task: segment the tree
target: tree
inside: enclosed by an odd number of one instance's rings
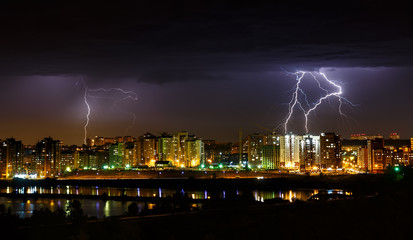
[[[74,222],[79,222],[83,219],[85,218],[83,211],[82,207],[81,209],[81,204],[79,200],[74,200],[68,203],[70,204],[68,205],[66,210],[67,212],[67,217],[69,221]]]
[[[137,203],[136,202],[132,202],[132,203],[128,205],[128,208],[127,215],[138,215],[139,213],[139,208]]]

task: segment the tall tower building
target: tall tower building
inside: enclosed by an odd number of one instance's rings
[[[357,163],[358,167],[362,169],[363,170],[368,170],[369,162],[369,155],[368,146],[362,146],[358,148],[357,153]]]
[[[367,167],[370,172],[374,173],[383,172],[385,167],[386,167],[386,160],[384,156],[384,150],[385,152],[384,145],[384,139],[382,138],[377,138],[373,140],[367,140],[367,145],[368,163]]]
[[[302,141],[301,139],[300,153],[301,151],[300,164],[300,170],[304,172],[308,172],[314,169],[314,168],[319,169],[320,167],[320,136],[304,135]]]
[[[144,134],[142,146],[142,155],[144,164],[152,167],[155,166],[155,163],[157,159],[157,137],[149,133],[145,133],[147,134]]]
[[[189,140],[185,142],[185,167],[196,167],[205,162],[204,155],[205,157],[204,149],[204,145],[201,139],[193,139],[193,140]]]
[[[190,140],[191,136],[190,137],[188,133],[189,132],[183,131],[175,134],[174,133],[173,139],[174,157],[174,161],[173,165],[176,166],[185,167],[185,142],[188,140]]]
[[[340,136],[335,134],[336,133],[322,133],[320,137],[320,146],[321,168],[324,169],[331,169],[335,170],[342,167],[341,156],[341,138]]]
[[[61,152],[60,145],[60,140],[54,140],[50,137],[47,138],[45,138],[37,143],[36,146],[35,158],[37,175],[41,177],[53,177],[63,170],[60,167]]]
[[[8,178],[12,177],[16,174],[25,173],[23,162],[23,145],[21,141],[17,141],[13,138],[8,138],[1,143],[0,150],[0,170],[1,178]]]
[[[288,169],[294,169],[298,170],[299,169],[300,161],[300,143],[303,138],[302,136],[297,135],[290,133],[288,134],[279,136],[280,146],[280,163],[281,167]]]
[[[61,157],[60,164],[61,170],[65,171],[66,169],[69,170],[75,169],[75,155],[76,151],[68,150],[62,150],[61,153]]]
[[[134,155],[135,157],[134,150],[134,146],[133,142],[129,142],[127,141],[123,144],[125,145],[124,150],[123,166],[126,167],[132,167],[135,161],[134,160]]]
[[[261,168],[262,166],[262,150],[263,152],[262,146],[266,145],[267,141],[267,136],[256,133],[252,134],[254,135],[249,135],[247,140],[248,148],[248,165],[252,167],[253,168]]]
[[[265,169],[279,169],[280,167],[280,136],[273,133],[271,134],[267,135],[265,144],[262,148],[262,168]]]
[[[172,136],[166,135],[161,135],[158,139],[158,155],[159,161],[170,161],[172,165],[173,163],[174,165],[174,145]]]
[[[123,165],[124,161],[124,156],[125,146],[123,142],[121,142],[114,144],[110,145],[109,152],[109,163],[110,167],[118,168],[122,168],[126,166]]]
[[[262,146],[262,168],[265,169],[278,169],[280,166],[280,146],[278,145],[264,145],[266,146]]]

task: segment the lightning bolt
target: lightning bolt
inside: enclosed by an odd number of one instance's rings
[[[311,72],[302,71],[298,71],[292,74],[296,76],[296,83],[292,95],[291,99],[288,105],[289,109],[286,119],[284,123],[284,130],[286,135],[288,131],[288,124],[291,119],[295,109],[296,109],[304,113],[303,114],[305,119],[305,130],[308,134],[308,120],[311,113],[313,112],[325,101],[332,98],[337,98],[339,102],[338,111],[342,117],[347,117],[347,115],[343,113],[342,108],[343,104],[346,103],[350,104],[352,106],[356,106],[348,100],[342,96],[342,87],[333,81],[327,78],[325,74],[321,72],[318,73],[328,85],[335,89],[332,93],[322,86],[320,80]],[[316,82],[319,89],[323,91],[325,95],[321,97],[314,103],[312,107],[308,100],[307,95],[301,86],[303,79],[306,75],[310,75]],[[303,108],[303,104],[301,100],[303,96],[307,109]]]
[[[84,127],[84,143],[86,146],[87,142],[87,127],[89,123],[90,119],[91,109],[89,104],[87,100],[87,95],[88,89],[85,84],[84,82],[85,89],[84,100],[84,101],[87,107],[87,112],[86,119],[87,119],[85,124]]]
[[[100,88],[92,89],[87,86],[86,82],[82,78],[82,83],[85,90],[84,93],[84,100],[85,104],[87,107],[86,122],[84,126],[84,144],[87,144],[87,128],[89,124],[90,121],[91,109],[90,105],[88,101],[88,98],[106,98],[110,99],[115,100],[114,105],[112,106],[114,106],[120,102],[129,99],[136,101],[138,100],[138,96],[136,92],[124,90],[120,88]],[[127,96],[120,99],[116,98],[104,97],[93,96],[92,93],[97,93],[99,92],[103,92],[107,93],[112,92],[119,92],[126,95]],[[133,113],[129,112],[126,112],[131,115],[133,120],[131,125],[127,126],[126,132],[135,125],[136,117],[137,116]],[[77,82],[76,85],[78,84]]]

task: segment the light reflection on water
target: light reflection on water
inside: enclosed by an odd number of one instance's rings
[[[12,211],[16,214],[21,218],[31,217],[34,210],[38,210],[42,208],[47,208],[53,212],[60,208],[66,211],[70,200],[64,199],[52,199],[40,198],[36,200],[32,199],[27,200],[21,199],[11,199],[3,197],[0,197],[0,204],[4,204],[6,208],[11,207]],[[133,201],[115,201],[111,200],[105,201],[101,200],[79,199],[80,202],[85,214],[90,217],[95,216],[100,219],[105,217],[121,215],[127,212],[128,207]],[[138,203],[138,206],[141,212],[145,207],[145,203]],[[148,209],[154,209],[155,204],[148,203],[147,205]]]
[[[0,193],[10,193],[14,192],[20,194],[26,193],[29,194],[37,193],[42,194],[58,194],[89,195],[98,195],[107,194],[108,196],[155,197],[162,197],[173,196],[177,191],[173,189],[164,189],[158,188],[154,189],[136,188],[120,188],[89,186],[69,186],[65,185],[45,188],[36,186],[30,187],[14,188],[10,187],[0,188]],[[66,211],[69,201],[63,198],[59,199],[49,199],[45,198],[31,199],[12,199],[4,197],[0,197],[0,204],[4,204],[6,208],[11,207],[12,211],[22,218],[29,217],[32,215],[34,210],[38,210],[42,208],[47,208],[54,211],[60,208]],[[131,201],[125,201],[86,199],[79,199],[79,200],[86,215],[100,218],[125,214]],[[279,191],[257,190],[250,192],[256,201],[264,202],[267,199],[279,198],[292,202],[298,200],[305,201],[311,196],[320,192],[316,189],[306,189],[302,190],[277,190]],[[213,192],[205,190],[198,191],[186,190],[182,189],[178,192],[187,194],[190,198],[197,199],[210,199]],[[227,191],[223,190],[217,195],[221,198],[228,198],[235,195],[240,195],[244,194],[241,190],[231,191]],[[327,193],[349,194],[341,190],[327,190]],[[137,203],[141,211],[145,208],[145,203]],[[146,208],[151,209],[156,205],[148,203]]]

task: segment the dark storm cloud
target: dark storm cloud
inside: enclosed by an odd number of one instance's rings
[[[367,66],[396,66],[411,65],[413,54],[411,23],[412,17],[406,4],[394,3],[387,5],[379,1],[346,1],[333,3],[325,1],[292,1],[276,3],[255,3],[251,5],[238,5],[222,2],[197,2],[189,1],[177,3],[170,1],[157,2],[149,1],[129,2],[123,1],[107,3],[100,1],[69,1],[56,3],[7,1],[0,8],[0,25],[2,32],[0,43],[0,71],[2,75],[50,75],[81,74],[100,79],[121,77],[134,78],[142,81],[158,83],[193,80],[214,80],[223,78],[233,71],[266,71],[283,66],[305,68]]]

